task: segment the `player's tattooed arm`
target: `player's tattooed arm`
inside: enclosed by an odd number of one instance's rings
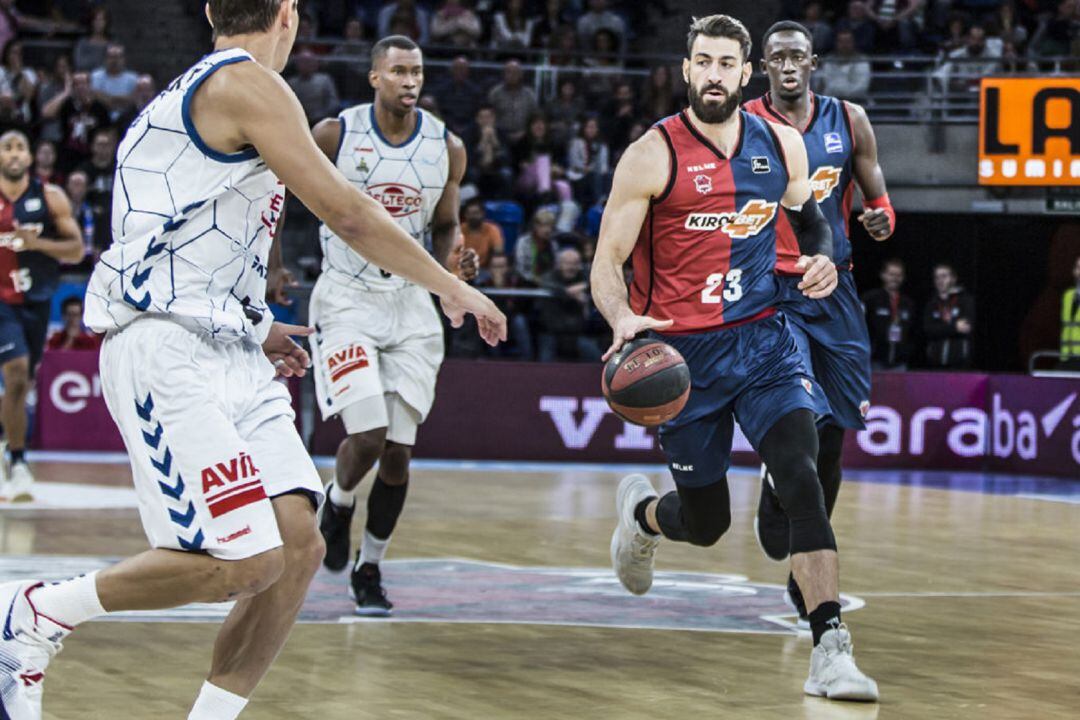
[[[864,109],[859,105],[845,101],[846,106],[851,123],[854,142],[854,176],[864,198],[865,210],[858,218],[872,238],[879,241],[885,240],[894,233],[896,222],[895,214],[888,197],[886,183],[878,158],[876,139],[873,129]]]
[[[45,185],[45,201],[57,233],[57,238],[45,238],[40,236],[41,226],[28,226],[17,228],[13,235],[22,242],[16,247],[17,251],[35,251],[43,253],[61,262],[75,264],[81,261],[85,254],[80,228],[74,218],[69,200],[61,189],[53,185]]]
[[[629,146],[616,167],[611,192],[604,210],[590,280],[593,302],[613,329],[613,343],[604,356],[605,360],[639,333],[649,329],[663,330],[671,326],[672,320],[635,315],[629,304],[623,268],[635,245],[652,199],[663,194],[668,181],[668,173],[656,171],[660,167],[672,172],[669,150],[658,131],[652,130]]]
[[[432,221],[432,252],[437,261],[452,272],[457,272],[459,267],[451,267],[451,251],[457,239],[460,227],[460,186],[466,172],[467,156],[463,141],[452,133],[448,133],[446,138],[449,161],[448,177],[440,199],[434,210]]]
[[[787,189],[781,200],[782,207],[795,233],[802,254],[795,266],[804,272],[798,288],[808,297],[818,299],[831,295],[837,284],[837,271],[832,259],[832,232],[815,200],[809,180],[807,153],[801,134],[791,127],[772,124],[773,129],[782,146],[789,179]]]

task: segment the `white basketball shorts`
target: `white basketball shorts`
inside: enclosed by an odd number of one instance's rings
[[[414,444],[417,425],[425,419],[433,404],[437,375],[444,356],[443,328],[430,294],[415,284],[398,290],[378,293],[361,291],[346,287],[323,274],[316,283],[311,298],[309,321],[316,331],[312,344],[313,366],[318,401],[324,420],[340,413],[350,434],[386,426],[388,440],[408,445]],[[342,412],[352,405],[366,411],[359,419],[356,412]]]
[[[294,415],[287,387],[274,380],[275,370],[258,345],[245,341],[222,343],[163,318],[145,317],[109,334],[102,347],[100,369],[104,397],[128,449],[143,527],[153,548],[204,552],[221,559],[239,561],[282,545],[271,498],[296,491],[305,491],[321,503],[323,490],[316,469],[294,426]]]

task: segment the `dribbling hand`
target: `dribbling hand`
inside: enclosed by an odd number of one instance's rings
[[[315,329],[311,327],[274,322],[267,338],[262,345],[263,351],[273,364],[279,377],[303,377],[311,363],[308,353],[289,336],[309,336],[315,333]]]
[[[798,286],[804,295],[812,299],[820,299],[828,296],[836,289],[838,282],[838,276],[836,268],[831,259],[823,254],[812,256],[801,256],[796,264],[796,268],[804,271],[803,278]]]
[[[613,343],[601,358],[605,362],[627,342],[631,341],[639,334],[648,330],[663,330],[672,326],[674,320],[661,320],[645,316],[627,314],[618,320],[613,328]]]
[[[489,298],[474,288],[460,282],[458,292],[452,297],[442,297],[440,301],[444,314],[450,319],[452,327],[461,328],[466,314],[473,314],[476,318],[480,335],[487,344],[493,347],[507,338],[507,321],[505,316]]]

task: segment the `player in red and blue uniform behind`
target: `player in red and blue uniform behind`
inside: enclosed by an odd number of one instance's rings
[[[777,272],[781,288],[780,310],[787,316],[802,353],[828,398],[831,413],[819,419],[819,447],[817,464],[827,510],[831,518],[841,482],[841,456],[846,429],[862,430],[869,405],[871,370],[869,337],[862,308],[851,271],[852,264],[849,225],[856,182],[860,186],[865,210],[859,217],[871,237],[881,242],[892,235],[896,223],[878,160],[875,134],[862,107],[836,98],[814,94],[810,89],[810,78],[817,65],[810,32],[799,23],[787,21],[774,24],[764,35],[762,68],[770,80],[770,92],[746,104],[745,109],[772,122],[788,125],[801,133],[808,154],[810,182],[816,199],[833,232],[833,259],[839,272],[838,289],[825,300],[807,299],[798,288],[803,273],[797,266],[799,251],[797,238],[785,218],[778,218]],[[763,550],[771,558],[783,562],[789,555],[789,522],[773,489],[767,469],[763,466],[761,496],[755,530]],[[808,616],[796,581],[789,575],[788,595],[803,621]]]
[[[654,553],[661,537],[703,546],[713,545],[730,526],[730,500],[726,481],[735,419],[771,469],[784,511],[790,518],[791,569],[807,599],[814,643],[805,693],[841,700],[878,700],[877,685],[854,664],[849,631],[840,622],[837,550],[815,466],[818,441],[815,420],[829,409],[784,315],[775,310],[782,290],[776,273],[777,221],[784,216],[794,230],[798,247],[799,291],[814,299],[827,297],[837,285],[831,230],[811,192],[805,147],[797,131],[741,111],[742,89],[751,79],[750,37],[741,22],[722,14],[693,21],[683,68],[691,107],[663,120],[627,149],[618,165],[603,217],[591,278],[593,301],[615,331],[610,355],[638,333],[649,332],[681,352],[691,373],[691,392],[683,413],[660,428],[660,438],[677,490],[660,497],[643,475],[630,475],[620,482],[616,502],[619,521],[610,544],[613,566],[624,587],[638,595],[652,587]],[[632,255],[634,274],[628,301],[622,265]]]
[[[9,474],[0,451],[0,498],[15,501],[31,500],[33,479],[24,457],[27,429],[26,400],[32,377],[45,345],[52,296],[58,286],[60,262],[76,263],[83,259],[84,250],[79,229],[64,192],[55,186],[44,184],[30,173],[32,158],[28,137],[17,131],[10,131],[0,136],[0,371],[3,377],[4,391],[0,414],[11,463]]]

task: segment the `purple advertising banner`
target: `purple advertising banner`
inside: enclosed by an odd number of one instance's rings
[[[98,353],[83,351],[47,351],[44,355],[35,380],[38,398],[32,448],[52,450],[109,451],[125,451],[125,445],[103,399],[99,371]],[[299,418],[301,381],[293,377],[289,382],[294,408]]]
[[[874,379],[866,430],[849,436],[845,446],[845,466],[853,468],[980,470],[1048,475],[1080,479],[1080,380],[969,373],[878,373]],[[456,459],[664,463],[654,431],[623,422],[611,412],[601,395],[598,365],[447,361],[440,375],[435,407],[418,435],[417,457]],[[35,448],[74,450],[124,450],[122,442],[102,398],[96,352],[48,352],[39,368]],[[311,444],[313,454],[333,455],[344,433],[339,420],[317,421]],[[752,466],[758,462],[743,434],[736,431],[733,463]],[[300,382],[292,382],[293,399],[298,397]]]
[[[82,351],[50,351],[45,353],[36,375],[37,405],[33,446],[37,448],[92,451],[124,451],[124,444],[102,396],[101,383],[98,371],[98,353]]]
[[[845,466],[853,468],[1015,471],[1080,479],[1080,381],[966,373],[911,373],[878,373],[874,379],[866,430],[850,435],[845,446]],[[611,413],[600,393],[598,367],[586,365],[448,361],[441,372],[435,406],[418,437],[417,457],[475,459],[602,462],[665,462],[653,431],[626,423]],[[317,423],[311,446],[316,454],[333,454],[344,433],[340,423]],[[741,432],[736,432],[733,463],[751,466],[759,461]]]

